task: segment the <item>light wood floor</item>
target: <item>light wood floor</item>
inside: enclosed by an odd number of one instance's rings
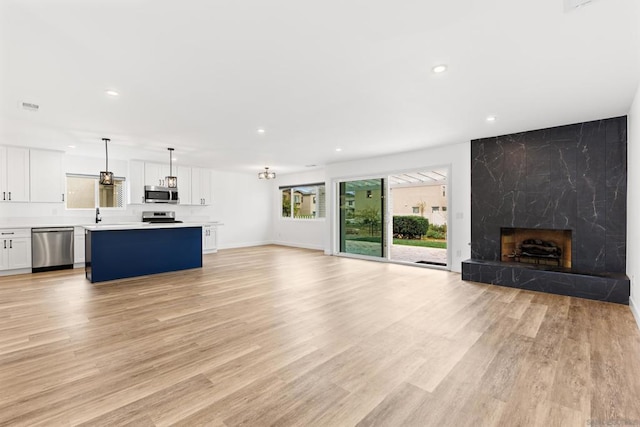
[[[205,256],[205,268],[92,286],[79,270],[0,278],[0,425],[100,425],[323,426],[476,426],[505,425],[574,426],[640,424],[640,333],[627,306],[462,282],[459,275],[436,270],[325,256],[315,251],[270,246],[226,251]]]

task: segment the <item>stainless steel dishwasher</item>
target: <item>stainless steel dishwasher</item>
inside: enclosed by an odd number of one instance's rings
[[[74,256],[74,227],[44,227],[42,228],[32,228],[32,272],[38,272],[73,268]]]

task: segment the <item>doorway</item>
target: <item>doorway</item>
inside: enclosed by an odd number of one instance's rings
[[[448,239],[449,197],[448,185],[449,167],[438,167],[391,174],[381,177],[353,180],[337,181],[338,197],[338,254],[347,256],[446,269],[449,267]]]
[[[448,247],[447,243],[448,227],[448,168],[434,168],[391,175],[388,177],[389,187],[389,216],[391,220],[391,234],[389,256],[391,261],[403,263],[412,263],[443,268],[448,267]]]
[[[345,181],[339,183],[339,249],[340,253],[367,257],[384,258],[386,245],[385,238],[386,231],[385,222],[385,205],[384,201],[385,185],[385,178],[374,178],[361,180]]]

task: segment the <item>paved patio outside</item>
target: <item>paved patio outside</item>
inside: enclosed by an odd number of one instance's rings
[[[431,248],[403,245],[392,245],[391,250],[391,261],[414,262],[424,261],[427,263],[439,263],[447,265],[447,254],[446,249]],[[380,244],[376,243],[360,241],[354,241],[346,240],[346,248],[348,253],[372,256],[380,256]]]

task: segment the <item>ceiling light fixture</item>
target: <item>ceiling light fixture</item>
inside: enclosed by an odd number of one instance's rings
[[[105,144],[105,171],[101,171],[100,174],[99,183],[102,185],[113,185],[114,181],[113,180],[113,173],[108,170],[108,142],[110,142],[110,138],[102,138]]]
[[[497,116],[488,116],[486,119],[486,121],[491,122],[495,122],[497,118],[495,117]]]
[[[77,147],[74,145],[68,145],[68,148],[72,148],[73,149]]]
[[[335,151],[337,152],[341,152],[342,150],[342,148],[336,148]]]
[[[266,133],[265,132],[265,129],[261,128],[259,128],[258,130],[257,128],[257,133],[262,134]]]
[[[108,89],[110,90],[105,90],[105,94],[110,96],[115,97],[119,96],[119,92],[118,92],[114,90]]]
[[[276,176],[275,172],[269,172],[269,167],[265,167],[265,171],[261,172],[258,173],[258,178],[261,179],[267,179],[267,180],[276,178]]]
[[[440,64],[438,65],[437,65],[432,68],[432,72],[438,74],[442,73],[446,71],[448,67],[444,64]]]
[[[174,148],[168,148],[168,150],[170,154],[170,171],[169,176],[166,176],[166,179],[167,187],[172,188],[177,188],[177,177],[172,175],[172,168],[173,154]]]

